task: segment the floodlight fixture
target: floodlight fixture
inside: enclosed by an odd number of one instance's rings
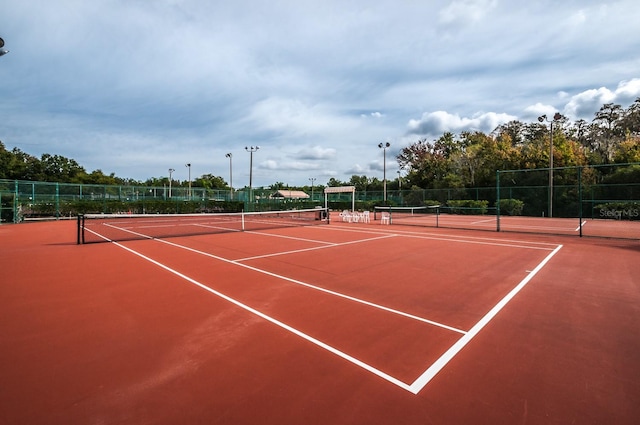
[[[5,43],[3,39],[1,37],[0,39],[0,56],[2,56],[10,52],[9,51],[1,48],[4,47]]]

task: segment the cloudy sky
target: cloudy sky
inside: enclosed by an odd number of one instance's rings
[[[387,141],[387,178],[397,178],[395,156],[401,148],[424,137],[432,141],[445,131],[480,130],[488,133],[501,124],[515,119],[530,123],[543,113],[562,112],[572,120],[590,120],[603,103],[616,102],[627,108],[640,94],[640,9],[636,1],[406,0],[90,0],[26,0],[3,2],[0,8],[0,34],[9,53],[0,57],[0,141],[35,156],[50,152],[74,159],[87,169],[139,180],[165,176],[174,167],[174,179],[187,181],[189,162],[193,178],[210,172],[229,181],[229,160],[224,154],[232,152],[233,186],[249,185],[249,155],[244,146],[260,146],[253,156],[253,186],[267,186],[276,182],[294,185],[324,184],[332,177],[346,182],[352,174],[383,178],[383,152],[378,143]]]

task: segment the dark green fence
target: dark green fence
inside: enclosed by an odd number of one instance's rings
[[[543,221],[531,222],[531,226],[521,225],[516,226],[505,220],[498,219],[498,230],[512,230],[564,234],[617,237],[640,239],[640,163],[527,170],[502,170],[497,172],[497,190],[499,199],[512,199],[522,202],[522,216],[547,218]]]
[[[475,229],[527,231],[550,233],[619,237],[640,239],[640,163],[545,169],[502,170],[496,172],[496,185],[492,187],[388,190],[385,202],[383,191],[356,190],[354,203],[357,210],[373,211],[376,205],[407,206],[440,205],[442,214],[456,215],[465,208],[463,215],[487,215],[487,219],[478,221],[450,220],[450,227]],[[321,187],[317,188],[304,199],[274,196],[276,190],[262,188],[246,189],[236,191],[199,188],[91,185],[5,180],[0,180],[0,215],[3,223],[39,219],[53,219],[87,213],[174,213],[256,211],[288,209],[304,209],[324,206],[325,198]],[[329,208],[333,210],[352,209],[352,193],[336,193],[329,196]],[[476,210],[469,209],[479,203],[487,206]],[[447,226],[447,220],[438,220],[439,226]]]

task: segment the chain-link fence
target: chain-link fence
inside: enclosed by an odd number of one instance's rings
[[[409,206],[440,205],[438,226],[471,229],[500,230],[619,237],[640,239],[640,163],[545,169],[501,170],[496,173],[497,184],[493,187],[388,190],[385,197],[383,191],[356,190],[355,195],[348,193],[334,193],[328,199],[328,207],[333,210],[351,210],[353,203],[358,211],[373,211],[376,206]],[[0,214],[3,223],[29,220],[71,217],[85,213],[172,213],[262,211],[288,209],[305,209],[324,206],[325,198],[321,186],[304,194],[294,191],[257,188],[234,191],[193,187],[166,187],[90,185],[7,180],[0,180]]]
[[[640,238],[640,163],[546,169],[497,171],[497,180],[498,206],[502,206],[508,201],[520,205],[519,216],[546,219],[534,221],[530,220],[528,225],[521,220],[513,219],[507,211],[498,211],[498,229],[548,233],[631,238],[636,239]]]

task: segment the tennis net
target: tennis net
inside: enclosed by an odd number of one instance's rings
[[[87,214],[78,216],[77,237],[77,243],[81,244],[142,239],[152,239],[220,233],[263,230],[278,228],[317,225],[328,223],[327,209],[322,208],[314,209],[260,212],[197,214]]]
[[[383,216],[388,214],[390,221],[398,223],[399,220],[424,219],[429,219],[438,215],[440,206],[436,205],[434,206],[397,207],[381,206],[374,207],[374,220],[381,220]]]

